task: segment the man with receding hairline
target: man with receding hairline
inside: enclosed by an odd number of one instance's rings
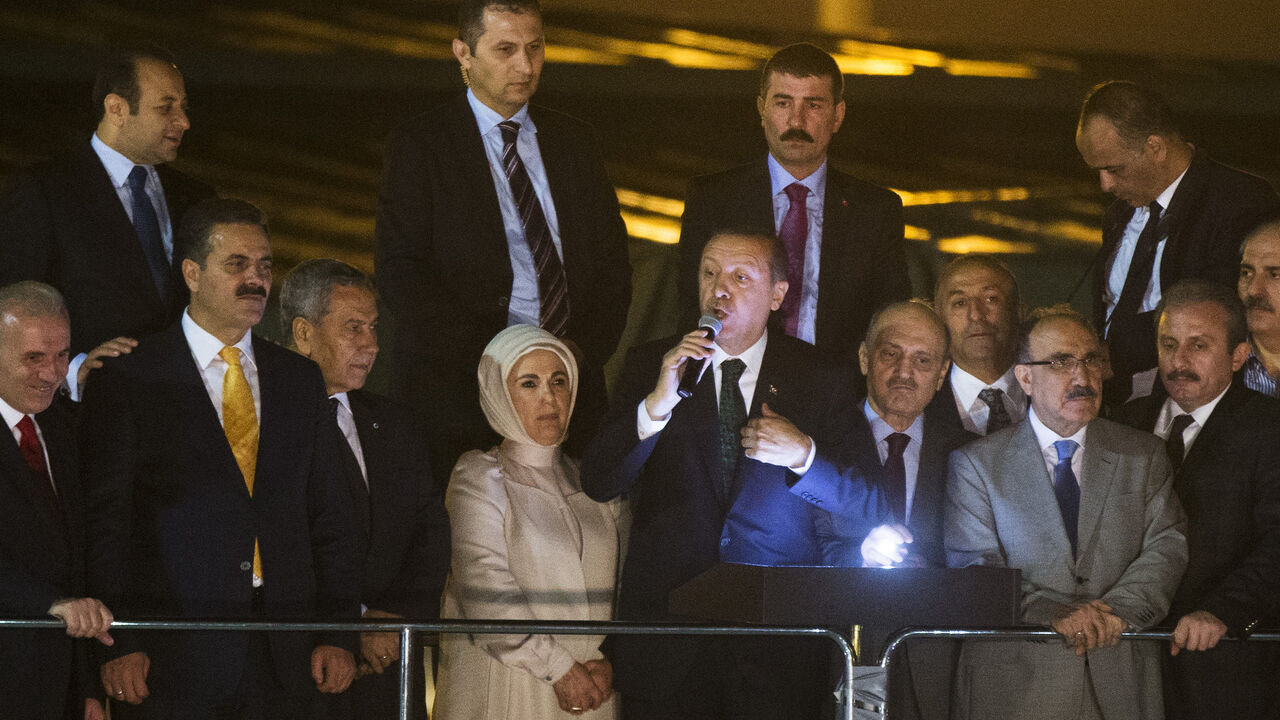
[[[376,274],[394,331],[391,361],[395,393],[424,413],[434,473],[443,488],[458,457],[467,450],[489,448],[499,440],[481,414],[474,372],[484,347],[501,329],[515,323],[537,325],[577,345],[582,383],[566,449],[578,455],[606,406],[603,366],[616,349],[625,324],[632,292],[626,229],[591,128],[579,120],[530,102],[539,84],[546,46],[538,0],[465,0],[459,12],[459,32],[452,46],[468,89],[441,106],[401,124],[389,138],[377,219]]]
[[[1113,376],[1106,385],[1108,403],[1116,405],[1150,393],[1157,373],[1152,315],[1163,290],[1182,278],[1203,278],[1232,288],[1236,281],[1241,240],[1262,218],[1280,212],[1280,200],[1267,181],[1220,164],[1189,142],[1169,106],[1157,93],[1131,82],[1111,81],[1094,87],[1083,104],[1076,132],[1076,145],[1087,166],[1098,172],[1101,189],[1117,197],[1103,218],[1103,243],[1093,269],[1093,320],[1109,346]]]

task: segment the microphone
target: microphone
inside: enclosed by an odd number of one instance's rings
[[[686,362],[685,369],[677,390],[678,394],[681,398],[688,398],[693,394],[705,360],[689,358]],[[713,315],[705,314],[699,319],[698,328],[706,331],[706,339],[713,340],[722,329],[722,323]]]

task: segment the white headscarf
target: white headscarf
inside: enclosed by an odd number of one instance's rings
[[[569,378],[570,392],[568,414],[571,419],[578,386],[578,369],[573,354],[566,345],[549,332],[529,325],[513,325],[498,333],[486,347],[480,360],[477,373],[482,409],[491,427],[505,438],[522,444],[539,445],[528,434],[516,411],[508,389],[507,376],[522,357],[536,350],[547,350],[556,354],[564,365]],[[563,433],[551,447],[558,446],[564,439]]]

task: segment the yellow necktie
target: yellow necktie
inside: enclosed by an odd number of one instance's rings
[[[240,359],[240,352],[236,347],[226,346],[218,354],[228,365],[223,381],[222,396],[222,414],[225,435],[244,479],[249,495],[253,495],[259,436],[256,412],[252,393],[244,374]],[[254,539],[253,574],[262,579],[261,562],[257,538]]]

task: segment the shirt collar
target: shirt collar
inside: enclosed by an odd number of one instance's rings
[[[331,399],[335,399],[351,414],[351,408],[348,393],[344,391],[345,392],[340,392],[328,397]]]
[[[181,322],[183,331],[190,349],[198,367],[202,370],[208,367],[215,357],[219,357],[219,353],[226,344],[201,327],[189,316],[189,309],[184,311]],[[243,363],[256,367],[252,343],[252,332],[245,332],[244,336],[232,346],[241,350]]]
[[[767,162],[770,175],[772,196],[775,197],[784,192],[789,185],[798,182],[808,188],[811,194],[817,198],[825,197],[825,185],[827,174],[827,160],[823,161],[819,168],[803,180],[797,180],[786,170],[779,163],[770,152],[767,157]]]
[[[468,88],[467,99],[475,117],[480,134],[483,136],[493,131],[498,124],[509,119],[502,117],[499,113],[483,103],[475,96],[472,90]],[[528,113],[528,105],[526,102],[509,120],[519,123],[521,135],[527,132],[536,133],[537,129]]]
[[[1056,441],[1067,439],[1074,440],[1082,450],[1085,445],[1085,439],[1088,423],[1071,436],[1064,438],[1048,428],[1039,420],[1033,407],[1028,410],[1028,417],[1042,452],[1051,447]]]
[[[27,415],[14,408],[0,397],[0,416],[2,416],[11,433],[16,426]]]
[[[951,367],[950,376],[953,394],[965,408],[972,408],[977,401],[979,393],[988,387],[998,388],[1007,396],[1012,398],[1015,402],[1024,401],[1025,397],[1021,387],[1016,381],[1014,374],[1014,365],[1010,367],[1001,377],[989,385],[985,383],[953,362]]]
[[[1167,211],[1175,193],[1180,183],[1185,176],[1187,170],[1185,170],[1154,200],[1159,203],[1163,211]],[[1188,171],[1190,166],[1188,165]]]
[[[748,371],[755,375],[759,374],[767,342],[768,333],[766,330],[761,336],[759,340],[740,354],[736,356],[732,356],[725,352],[718,344],[714,345],[713,354],[711,361],[711,366],[718,367],[725,360],[735,357],[743,361]]]
[[[1166,431],[1170,427],[1174,418],[1183,414],[1189,414],[1197,425],[1202,428],[1218,404],[1230,388],[1230,383],[1226,388],[1213,399],[1192,411],[1187,413],[1170,397],[1166,398],[1157,422],[1157,430]]]
[[[873,437],[876,443],[884,442],[889,435],[898,432],[875,412],[868,400],[864,400],[864,414],[870,425]],[[921,413],[904,432],[918,447],[922,447],[923,437],[923,413]]]
[[[126,186],[130,172],[131,172],[136,164],[119,152],[109,146],[95,133],[92,137],[91,144],[107,172],[115,188]],[[151,167],[147,166],[150,175]]]

